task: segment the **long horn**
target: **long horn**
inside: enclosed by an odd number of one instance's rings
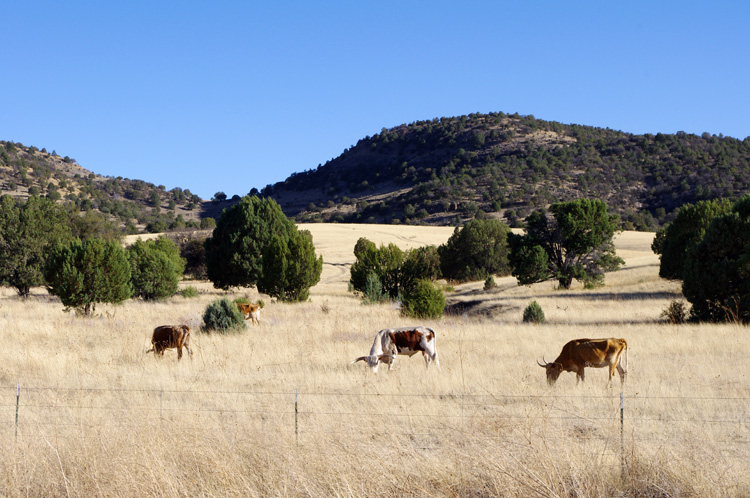
[[[543,356],[543,360],[545,363],[543,364],[539,363],[537,359],[537,364],[541,367],[546,368],[546,367],[548,364],[544,358]]]

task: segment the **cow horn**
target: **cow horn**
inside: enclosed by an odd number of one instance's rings
[[[539,363],[537,359],[537,363],[540,367],[547,368],[545,367],[549,364],[547,363],[543,356],[543,360],[545,363],[543,364]]]

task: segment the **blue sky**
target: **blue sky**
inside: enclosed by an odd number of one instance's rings
[[[208,199],[218,192],[241,195],[332,159],[364,137],[399,124],[438,117],[498,111],[533,115],[539,119],[604,127],[635,133],[707,132],[745,139],[750,133],[750,2],[640,1],[380,1],[376,2],[128,1],[2,1],[0,84],[0,138],[68,155],[96,174],[144,180],[168,188],[181,187]]]

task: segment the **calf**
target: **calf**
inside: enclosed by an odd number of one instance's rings
[[[390,329],[384,329],[378,332],[375,338],[369,355],[360,357],[351,362],[351,364],[361,361],[365,361],[374,373],[377,373],[380,362],[389,364],[389,371],[392,370],[397,355],[403,355],[412,356],[420,351],[425,359],[427,370],[433,360],[440,371],[438,356],[436,349],[436,338],[435,333],[432,329],[420,326]]]
[[[242,313],[245,320],[252,319],[253,325],[257,324],[260,325],[259,317],[260,309],[259,304],[240,303],[236,303],[240,312]]]
[[[155,355],[159,355],[163,356],[166,349],[177,348],[178,356],[179,361],[182,357],[182,349],[184,346],[192,358],[192,351],[190,347],[190,327],[186,325],[171,326],[173,325],[164,325],[155,328],[152,337],[152,348],[145,353],[153,351]]]
[[[579,339],[570,341],[566,343],[557,359],[551,363],[546,362],[542,364],[537,361],[538,365],[546,369],[547,381],[550,386],[554,385],[560,374],[564,371],[577,372],[576,385],[580,381],[584,381],[584,367],[591,367],[597,368],[609,367],[608,387],[610,387],[616,369],[620,375],[621,383],[623,385],[627,371],[621,366],[621,356],[624,351],[627,365],[627,352],[628,346],[625,339],[608,338],[606,339]]]

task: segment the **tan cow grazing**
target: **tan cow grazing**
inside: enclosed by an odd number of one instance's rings
[[[260,325],[259,317],[260,309],[259,304],[236,303],[240,312],[243,314],[245,320],[252,319],[253,326],[256,324]]]
[[[612,380],[616,368],[620,376],[623,385],[627,373],[620,363],[622,353],[624,352],[627,366],[627,352],[628,346],[625,339],[608,338],[606,339],[579,339],[570,341],[564,345],[561,353],[554,362],[541,364],[537,361],[540,366],[546,369],[547,381],[550,386],[554,385],[559,376],[564,371],[577,372],[576,385],[580,381],[584,381],[584,367],[598,368],[609,367],[609,374],[607,386],[611,387]]]
[[[426,367],[428,370],[432,360],[440,371],[438,356],[436,349],[436,339],[435,332],[429,328],[420,326],[380,330],[376,336],[369,355],[360,357],[349,363],[353,364],[359,361],[365,361],[371,369],[373,373],[377,373],[380,362],[389,364],[389,371],[392,370],[397,355],[406,355],[410,357],[421,351],[426,363]]]
[[[152,337],[152,348],[145,352],[147,353],[154,351],[154,355],[159,355],[163,356],[166,349],[177,348],[178,356],[179,361],[182,357],[182,349],[184,346],[192,358],[192,351],[190,347],[190,327],[186,325],[171,326],[173,325],[164,325],[155,328]]]

